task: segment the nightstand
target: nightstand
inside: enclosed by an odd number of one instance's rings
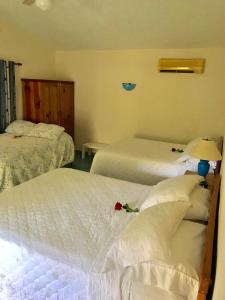
[[[87,148],[89,154],[91,154],[92,149],[93,150],[96,151],[101,149],[106,146],[108,146],[108,144],[102,143],[93,142],[89,142],[82,145],[82,159],[86,158],[85,157],[85,152]]]
[[[213,190],[215,175],[212,173],[208,173],[206,177],[206,180],[208,184],[207,190],[208,188],[212,194]],[[187,171],[186,170],[185,175],[197,175],[197,173],[192,171]]]

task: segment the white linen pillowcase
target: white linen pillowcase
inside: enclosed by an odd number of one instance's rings
[[[191,205],[188,209],[186,214],[184,218],[186,219],[195,220],[207,221],[208,220],[209,212],[209,208],[210,192],[209,190],[204,188],[200,186],[198,186],[197,185],[190,195],[190,199]]]
[[[199,159],[193,158],[194,157],[190,158],[190,157],[185,161],[186,165],[186,169],[190,170],[191,171],[197,172],[198,168]],[[216,167],[217,163],[217,161],[209,161],[210,167],[209,171],[211,174]]]
[[[199,274],[202,263],[204,244],[205,246],[206,229],[205,225],[183,220],[173,237],[171,243],[172,255],[170,261],[160,262],[156,261],[144,262],[132,267],[133,282],[140,282],[150,287],[155,286],[179,295],[189,300],[196,300],[199,287]]]
[[[160,203],[176,201],[181,200],[185,201],[189,201],[189,196],[197,184],[198,185],[203,179],[204,178],[198,175],[181,175],[175,177],[164,180],[158,183],[157,185],[153,186],[148,196],[143,203],[140,208],[140,212],[147,208]]]
[[[16,120],[9,124],[5,130],[6,133],[8,133],[16,135],[28,135],[35,126],[35,124],[29,121],[21,120]]]
[[[131,266],[138,263],[151,260],[166,260],[170,258],[171,254],[171,240],[186,212],[189,206],[189,203],[185,201],[179,201],[175,202],[171,202],[159,204],[149,208],[142,212],[134,219],[128,225],[118,238],[112,245],[106,256],[105,263],[104,261],[102,272],[108,271],[117,268]]]
[[[38,123],[32,130],[28,135],[29,136],[37,137],[40,138],[44,138],[52,140],[56,140],[65,130],[65,128],[61,126],[55,125],[57,124],[52,124]]]

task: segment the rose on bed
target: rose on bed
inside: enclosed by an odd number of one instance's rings
[[[127,211],[125,212],[139,212],[139,209],[137,208],[132,209],[127,203],[124,205],[119,202],[116,202],[114,208],[116,210],[121,210],[123,209]]]
[[[172,150],[170,151],[175,152],[182,153],[185,151],[183,149],[175,148],[174,147],[170,149]]]

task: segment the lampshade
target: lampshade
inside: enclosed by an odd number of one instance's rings
[[[222,157],[217,147],[215,142],[211,140],[201,139],[198,143],[190,152],[190,155],[196,158],[198,158],[202,160],[215,161],[221,160],[222,158]]]
[[[44,11],[48,10],[49,9],[50,9],[52,2],[51,4],[51,0],[36,0],[35,3],[37,7]]]

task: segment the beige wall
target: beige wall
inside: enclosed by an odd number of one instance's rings
[[[184,142],[196,136],[205,134],[214,135],[223,135],[225,124],[225,49],[210,49],[160,50],[104,51],[79,51],[67,52],[57,51],[56,56],[56,70],[58,77],[76,81],[75,126],[75,138],[78,146],[87,141],[95,141],[111,143],[128,136],[139,135]],[[157,62],[160,57],[201,57],[206,58],[206,66],[204,74],[200,75],[192,74],[162,74],[157,71]],[[138,85],[135,90],[128,92],[121,88],[121,82],[134,82]]]
[[[55,72],[54,51],[44,46],[43,47],[43,43],[39,42],[33,37],[21,32],[14,27],[4,24],[0,23],[0,58],[5,59],[9,59],[17,61],[23,63],[23,66],[17,68],[16,78],[17,88],[17,117],[20,118],[22,117],[22,112],[21,89],[20,78],[54,78]]]

